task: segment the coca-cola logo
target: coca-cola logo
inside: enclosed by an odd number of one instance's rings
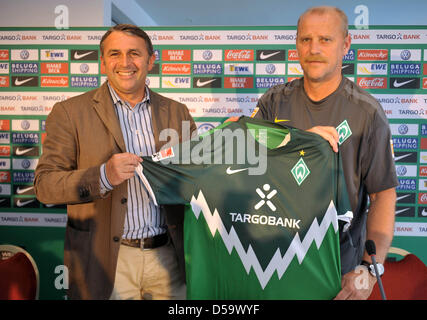
[[[427,89],[427,78],[424,78],[423,81],[423,89]]]
[[[384,49],[361,49],[359,50],[358,51],[358,60],[369,60],[373,61],[378,60],[388,60],[388,50]]]
[[[427,204],[427,193],[420,193],[419,196],[419,204]]]
[[[252,61],[254,58],[254,54],[253,50],[225,50],[225,60],[228,61]]]
[[[387,88],[387,78],[383,77],[362,77],[357,79],[357,83],[361,88],[368,89],[382,89]]]

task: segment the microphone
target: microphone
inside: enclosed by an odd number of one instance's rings
[[[376,249],[375,242],[372,240],[367,240],[365,244],[365,247],[368,254],[371,258],[378,284],[380,290],[381,296],[383,300],[387,300],[385,294],[380,275],[378,269],[376,259]]]

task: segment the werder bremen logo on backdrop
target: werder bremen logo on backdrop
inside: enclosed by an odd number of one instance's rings
[[[305,163],[301,157],[300,159],[292,169],[291,172],[298,185],[300,186],[310,173],[310,171],[306,164]]]
[[[352,132],[349,125],[348,126],[347,120],[344,120],[336,129],[338,133],[339,137],[339,141],[338,141],[340,145],[352,135]]]

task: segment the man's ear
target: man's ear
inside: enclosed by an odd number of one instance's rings
[[[351,37],[349,33],[345,38],[344,41],[344,55],[342,56],[345,56],[348,52],[351,46]]]
[[[148,60],[148,71],[151,71],[154,65],[155,59],[156,59],[156,55],[153,53]]]

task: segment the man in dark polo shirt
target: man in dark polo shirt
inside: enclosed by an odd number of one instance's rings
[[[361,273],[354,270],[360,264],[370,267],[371,259],[364,249],[365,239],[371,239],[375,241],[377,249],[377,261],[383,264],[393,237],[394,228],[395,188],[398,184],[390,141],[391,135],[387,119],[382,108],[376,99],[349,80],[341,75],[342,59],[350,47],[351,40],[347,27],[348,23],[346,15],[339,9],[332,7],[315,7],[304,12],[298,22],[296,45],[301,66],[304,71],[304,77],[285,84],[273,87],[261,97],[252,117],[264,119],[306,130],[319,134],[329,142],[335,151],[339,149],[342,155],[344,172],[354,218],[348,231],[341,233],[341,241],[342,289],[335,299],[368,299],[376,280],[375,276],[369,276],[369,284],[362,289],[356,284]]]

